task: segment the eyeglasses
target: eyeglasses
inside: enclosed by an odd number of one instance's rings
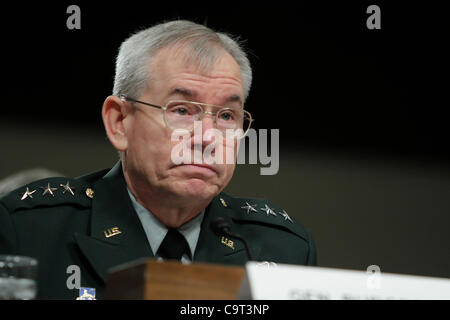
[[[173,130],[180,129],[184,129],[192,132],[194,129],[195,121],[202,121],[205,114],[215,115],[215,128],[225,133],[227,129],[235,130],[242,129],[242,133],[236,135],[239,139],[244,137],[250,128],[252,123],[254,120],[249,112],[240,108],[231,108],[196,102],[180,100],[169,100],[165,106],[160,106],[137,100],[123,95],[119,95],[121,100],[137,103],[152,107],[162,109],[164,121],[167,127]],[[205,111],[205,107],[213,108],[219,110],[216,112]]]

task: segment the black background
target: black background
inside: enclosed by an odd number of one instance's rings
[[[373,2],[315,1],[289,3],[263,2],[252,4],[241,2],[228,2],[220,4],[213,2],[109,2],[65,1],[57,3],[17,2],[5,11],[2,19],[4,64],[3,77],[6,82],[4,89],[2,116],[10,119],[52,121],[98,126],[101,122],[99,109],[105,97],[111,93],[114,73],[114,58],[121,41],[136,30],[158,22],[175,18],[186,18],[237,35],[246,40],[254,73],[254,81],[246,108],[254,114],[256,128],[282,128],[282,144],[306,145],[367,153],[372,155],[413,156],[415,160],[438,161],[450,164],[447,122],[448,62],[449,52],[446,47],[449,37],[445,8],[438,4],[402,2],[388,3]],[[366,26],[368,4],[378,4],[382,9],[382,30],[369,30]],[[68,30],[66,26],[66,9],[72,3],[81,7],[81,30]]]

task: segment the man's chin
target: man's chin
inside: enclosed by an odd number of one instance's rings
[[[182,189],[181,187],[183,196],[194,198],[200,200],[207,200],[212,198],[220,191],[216,185],[212,185],[204,180],[199,178],[190,178],[183,182]]]

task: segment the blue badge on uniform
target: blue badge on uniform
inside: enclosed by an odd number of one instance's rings
[[[79,298],[78,296],[77,300],[96,300],[95,297],[95,288],[80,287],[79,292]]]

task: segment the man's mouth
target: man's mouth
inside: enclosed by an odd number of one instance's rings
[[[181,164],[174,167],[181,168],[191,171],[191,172],[203,174],[207,174],[209,175],[213,173],[217,173],[217,171],[213,166],[206,164]]]

